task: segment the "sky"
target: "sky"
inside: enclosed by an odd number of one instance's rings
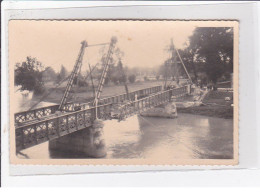
[[[64,65],[70,72],[73,68],[81,46],[81,41],[86,40],[89,45],[95,44],[106,43],[110,42],[111,36],[116,36],[118,40],[116,45],[124,54],[122,61],[124,66],[133,67],[145,67],[149,68],[158,67],[170,56],[166,49],[170,44],[172,38],[176,48],[184,48],[184,44],[188,41],[188,37],[193,33],[196,23],[181,21],[66,21],[20,20],[11,20],[9,23],[9,59],[10,65],[14,65],[19,62],[25,61],[27,56],[36,57],[45,67],[50,66],[57,72],[60,70],[61,65]],[[83,63],[82,70],[88,69],[88,62],[93,66],[98,62],[101,57],[100,51],[102,47],[86,47]],[[109,48],[106,45],[105,49]]]

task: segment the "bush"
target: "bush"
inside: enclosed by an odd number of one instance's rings
[[[40,95],[44,93],[45,91],[45,87],[43,85],[39,85],[35,87],[34,90],[34,94],[36,95]]]
[[[88,85],[88,83],[87,82],[83,80],[79,80],[79,84],[78,82],[79,87],[87,87]]]
[[[133,74],[129,76],[128,79],[130,83],[134,83],[136,79],[136,75]]]
[[[36,95],[41,94],[45,91],[43,79],[44,66],[35,58],[29,57],[27,57],[25,61],[21,63],[17,63],[16,65],[15,74],[15,85],[21,86],[21,89],[19,90],[25,90],[34,91],[34,92]]]

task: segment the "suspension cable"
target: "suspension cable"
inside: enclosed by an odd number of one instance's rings
[[[52,88],[51,91],[50,91],[46,94],[36,103],[32,106],[30,108],[28,111],[31,110],[41,102],[53,92],[54,92],[54,89],[57,89],[63,82],[67,80],[70,76],[67,76],[67,77],[60,81],[56,86],[57,87]]]
[[[33,106],[30,107],[28,111],[32,110],[34,108],[46,98],[56,89],[64,82],[69,79],[70,75],[68,76],[62,80],[53,88],[41,98],[40,99],[40,100],[36,102]],[[84,80],[86,83],[86,81],[91,74],[95,69],[97,67],[98,63],[90,70],[89,75],[88,73]],[[88,47],[100,46],[104,45],[108,45],[110,43],[100,43],[102,44],[98,44],[88,45]]]
[[[96,95],[96,93],[95,88],[93,80],[92,73],[91,74],[92,70],[91,72],[91,67],[89,63],[88,62],[89,68],[90,74],[89,72],[90,76],[92,85],[93,95],[94,99]]]
[[[191,78],[184,64],[178,51],[178,49],[176,49],[177,53],[182,65],[183,65],[183,67],[190,81],[192,82]]]
[[[88,47],[100,46],[105,45],[109,45],[111,43],[100,43],[102,44],[98,44],[88,45]]]

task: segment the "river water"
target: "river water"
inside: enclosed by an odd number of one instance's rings
[[[233,158],[233,119],[228,119],[218,118],[189,114],[178,114],[178,118],[173,119],[137,116],[133,116],[123,121],[111,120],[104,121],[103,138],[104,138],[107,150],[107,154],[106,158],[139,158],[147,158],[151,159],[160,157],[172,159],[229,159]],[[66,153],[49,154],[48,146],[48,142],[26,149],[21,152],[25,155],[18,155],[18,157],[23,158],[41,159],[56,158],[67,158]],[[31,96],[30,95],[27,97],[23,97],[22,102]],[[43,103],[40,105],[49,105],[49,103]],[[80,156],[80,158],[84,158],[86,156]],[[26,108],[25,104],[22,108]]]
[[[151,159],[160,157],[172,159],[229,159],[233,157],[233,127],[232,120],[187,114],[179,114],[177,119],[169,119],[135,116],[134,116],[124,121],[119,122],[115,120],[105,121],[103,136],[106,144],[107,152],[106,158],[147,158]],[[28,158],[38,159],[59,158],[63,157],[62,153],[50,154],[48,148],[48,142],[22,151],[22,153],[27,155]],[[68,157],[66,153],[64,153],[64,158]],[[80,158],[84,158],[84,156],[79,156]]]

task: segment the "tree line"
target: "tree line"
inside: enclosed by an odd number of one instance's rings
[[[197,27],[189,38],[188,42],[185,48],[178,50],[181,57],[194,83],[202,85],[212,84],[214,86],[219,81],[230,80],[230,76],[233,71],[233,28],[227,27]],[[167,62],[160,66],[158,73],[160,74],[164,74]],[[179,71],[182,71],[182,76],[184,73],[183,68],[179,68]]]
[[[230,74],[233,73],[233,28],[227,27],[197,27],[189,38],[185,48],[178,51],[194,83],[202,85],[206,85],[210,83],[214,85],[219,81],[224,80],[230,80]],[[35,58],[27,57],[24,62],[16,64],[15,73],[15,85],[21,86],[21,90],[26,90],[35,91],[36,94],[44,92],[44,85],[45,81],[55,81],[57,84],[68,77],[69,73],[62,64],[60,71],[57,73],[50,67],[45,68],[44,65]],[[119,60],[115,61],[111,58],[110,65],[107,77],[104,84],[111,82],[115,84],[120,84],[126,82],[135,82],[137,73],[141,71],[140,68],[129,68],[122,64],[121,57],[119,57]],[[80,86],[87,86],[88,84],[85,79],[87,72],[85,72],[84,75],[80,74],[74,81],[74,85],[76,83]],[[166,67],[167,61],[158,68],[155,68],[154,73],[157,74],[156,78],[158,79],[160,75],[164,75],[167,71]],[[102,65],[100,65],[93,73],[93,78],[99,80],[103,70]],[[179,68],[180,73],[184,74],[183,69]],[[101,64],[104,62],[104,56],[99,63]]]
[[[60,70],[57,74],[52,67],[48,66],[49,67],[44,67],[44,65],[35,58],[27,57],[25,61],[21,63],[16,63],[15,74],[15,85],[20,86],[20,90],[25,90],[34,91],[35,94],[42,94],[45,90],[44,84],[48,82],[52,82],[58,84],[67,80],[71,73],[62,65]],[[123,66],[123,65],[120,59],[117,64],[113,61],[111,64],[105,80],[105,84],[111,82],[117,85],[127,82],[134,83],[136,79],[136,75],[132,73],[128,73],[128,68]],[[73,84],[82,87],[87,87],[91,83],[90,81],[89,71],[84,72],[80,72],[78,76],[73,80]],[[92,78],[95,80],[100,80],[101,75],[103,70],[102,66],[95,69],[92,73]]]

